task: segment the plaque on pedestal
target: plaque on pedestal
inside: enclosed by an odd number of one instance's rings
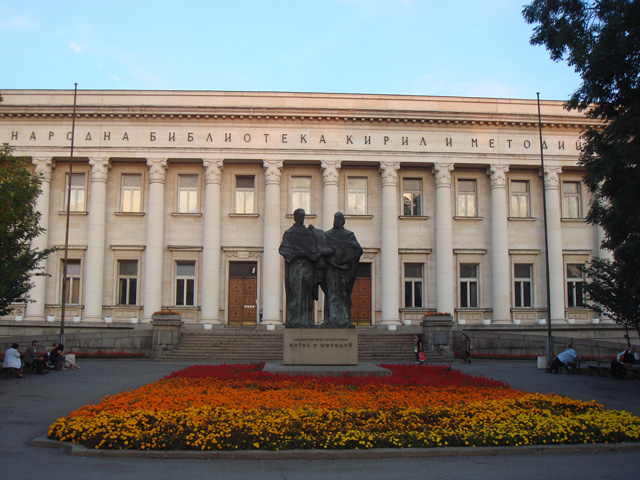
[[[358,336],[356,329],[337,329],[315,328],[311,329],[297,328],[293,328],[284,330],[284,365],[358,365]]]

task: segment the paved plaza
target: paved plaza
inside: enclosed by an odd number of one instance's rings
[[[0,379],[0,480],[21,476],[51,476],[78,479],[121,479],[156,480],[182,478],[259,479],[404,479],[416,476],[427,479],[514,479],[561,478],[565,479],[636,478],[640,463],[640,450],[617,452],[595,452],[578,448],[571,453],[547,454],[520,454],[517,448],[510,449],[509,454],[486,456],[446,456],[426,458],[396,458],[376,459],[374,453],[370,458],[339,460],[314,459],[296,460],[209,460],[133,458],[101,458],[69,456],[61,450],[29,446],[30,441],[46,434],[48,426],[56,419],[86,404],[99,402],[104,396],[136,388],[189,365],[185,363],[154,362],[149,360],[80,360],[81,369],[77,371],[53,372],[45,376],[27,375],[25,379]],[[537,369],[533,361],[479,361],[470,364],[452,363],[452,367],[471,373],[505,381],[513,388],[532,392],[555,393],[583,400],[595,400],[608,408],[626,410],[640,417],[640,381],[623,380],[587,375],[547,374]]]

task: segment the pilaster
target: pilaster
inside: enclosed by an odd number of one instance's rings
[[[203,274],[201,299],[201,323],[221,323],[220,318],[220,266],[221,244],[221,214],[220,210],[221,188],[221,182],[223,163],[222,159],[204,159],[203,164],[205,171],[205,188],[204,211],[203,242],[202,269]]]
[[[280,215],[280,184],[283,162],[279,161],[265,160],[263,163],[264,167],[265,181],[264,224],[264,247],[262,271],[262,309],[263,315],[262,322],[270,324],[282,323],[280,294],[282,282],[281,271],[281,260],[278,250],[281,236]]]
[[[380,169],[382,180],[382,185],[381,252],[381,285],[382,315],[381,324],[400,324],[399,309],[399,298],[398,277],[399,265],[398,242],[398,192],[397,194],[399,162],[380,162]]]
[[[443,313],[454,314],[454,271],[452,228],[451,185],[451,172],[454,168],[453,164],[433,164],[433,172],[435,176],[436,190],[436,301],[437,310]]]
[[[510,167],[503,165],[491,165],[486,172],[490,176],[491,192],[491,234],[492,248],[491,252],[493,295],[493,320],[498,323],[510,322],[511,318],[510,309],[510,269],[509,265],[506,186],[506,174]]]
[[[543,172],[546,203],[547,209],[547,228],[549,256],[548,262],[549,266],[549,280],[551,320],[560,320],[565,318],[564,305],[564,267],[562,249],[561,218],[559,188],[559,175],[562,171],[561,167],[545,167]]]

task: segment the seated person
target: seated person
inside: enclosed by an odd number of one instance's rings
[[[43,356],[38,353],[38,342],[35,340],[33,340],[31,346],[27,348],[23,355],[23,358],[25,366],[34,366],[38,374],[42,375],[49,372],[49,369],[47,363],[43,357]]]
[[[57,342],[53,342],[53,348],[49,355],[49,362],[53,365],[56,370],[66,370],[68,369],[64,366],[68,363],[73,369],[77,369],[81,368],[71,361],[63,354],[64,350],[64,345]]]
[[[11,347],[6,350],[2,369],[8,369],[15,374],[17,378],[24,378],[23,373],[22,375],[23,370],[20,352],[18,350],[19,346],[17,343],[13,343]]]
[[[625,365],[631,365],[635,364],[640,363],[640,359],[637,353],[635,352],[636,348],[632,345],[627,349],[619,353],[616,358],[611,364],[610,370],[613,377],[621,379],[625,378]]]
[[[573,348],[571,344],[568,344],[566,350],[556,356],[553,361],[550,367],[545,372],[550,373],[559,374],[559,369],[563,366],[575,366],[577,359],[577,353]]]

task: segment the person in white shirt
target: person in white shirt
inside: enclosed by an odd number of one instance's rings
[[[625,365],[630,365],[635,364],[640,362],[640,358],[636,352],[636,347],[633,345],[619,353],[616,358],[611,364],[610,370],[613,377],[621,379],[625,378]]]
[[[571,344],[567,344],[567,349],[556,356],[553,361],[550,367],[545,371],[548,373],[552,373],[556,374],[559,373],[559,369],[564,365],[575,365],[577,360],[577,353],[573,348]]]
[[[21,355],[18,350],[19,346],[16,342],[10,348],[6,350],[3,365],[3,369],[10,369],[16,374],[17,378],[24,378],[22,373],[23,369],[22,366]]]

